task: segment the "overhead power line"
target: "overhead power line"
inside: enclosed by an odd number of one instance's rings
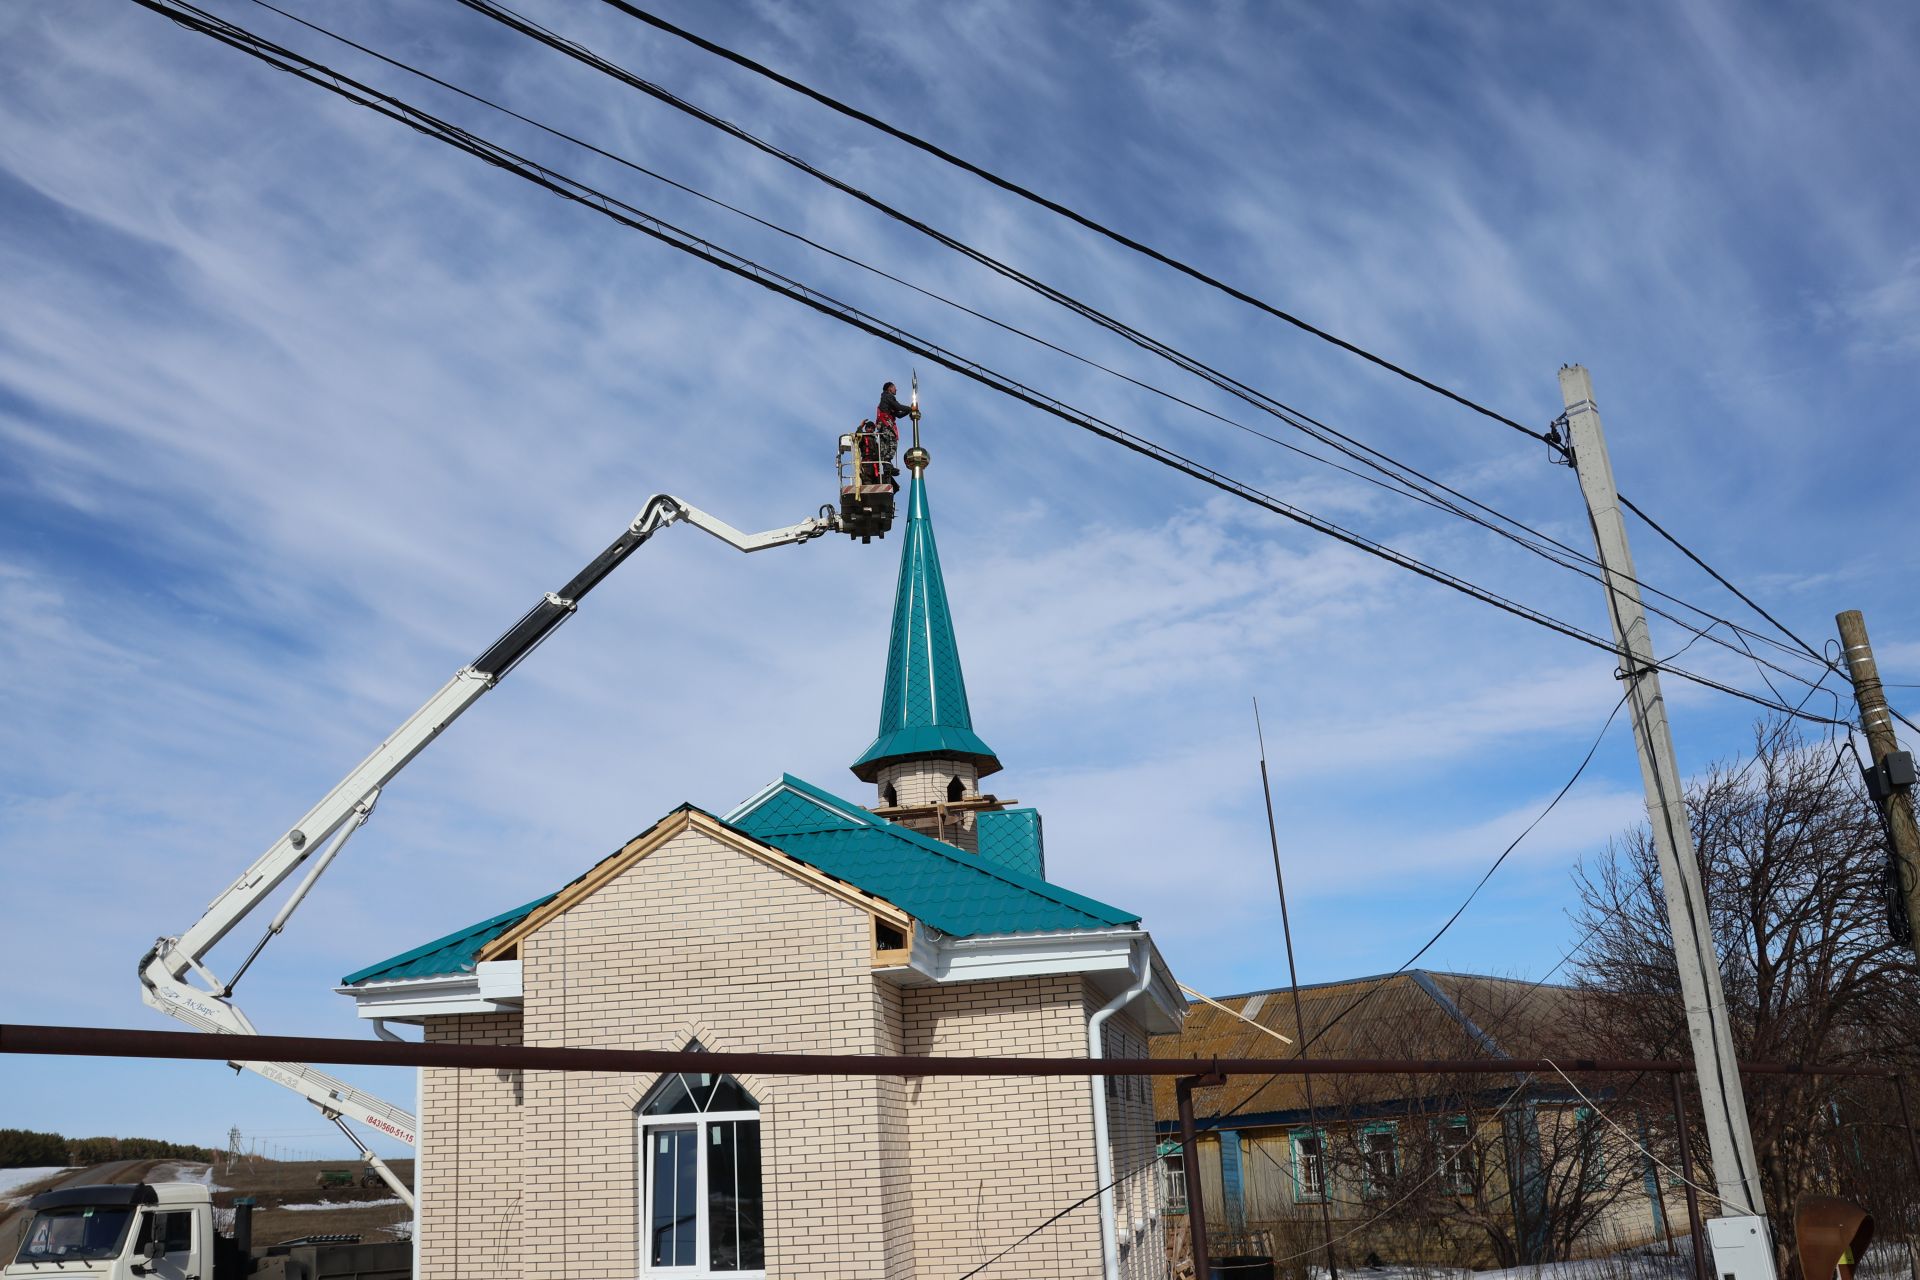
[[[1492,606],[1610,654],[1618,654],[1613,642],[1286,502],[1236,478],[1056,398],[687,231],[600,190],[512,151],[181,0],[130,0],[140,6],[479,159],[736,276],[895,345],[1081,429],[1369,554]],[[1762,706],[1794,715],[1785,705],[1678,667],[1661,667],[1679,677]],[[1821,723],[1842,723],[1802,712],[1800,717]]]
[[[902,129],[783,74],[744,55],[695,34],[625,0],[604,0],[608,5],[633,18],[768,79],[971,174],[1000,189],[1035,204],[1282,321],[1538,441],[1547,442],[1547,435],[1449,388],[1432,381],[1155,248]]]
[[[1790,638],[1817,661],[1831,670],[1837,670],[1834,664],[1711,566],[1628,498],[1621,494],[1621,503],[1651,529],[1775,627]]]
[[[1066,219],[1112,241],[1512,429],[1557,447],[1553,437],[1332,333],[1185,262],[916,135],[733,50],[701,36],[625,0],[603,0],[622,13],[787,88]],[[1665,530],[1623,495],[1623,503],[1684,555],[1819,661],[1820,654],[1701,557]]]
[[[1262,431],[917,284],[615,153],[363,44],[265,0],[251,0],[256,5],[381,62],[468,99],[867,272],[1267,442],[1398,495],[1470,521],[1557,565],[1604,584],[1598,560],[1312,417],[1248,388],[1231,390],[1311,438],[1379,474],[1373,477]],[[1806,685],[1813,682],[1759,658],[1740,638],[1744,636],[1800,657],[1800,652],[1647,583],[1628,578],[1648,592],[1710,620],[1706,630],[1655,605],[1650,610],[1690,632],[1748,658],[1764,676],[1767,669]],[[1438,495],[1445,494],[1494,518],[1494,524]],[[1709,634],[1722,625],[1734,633],[1735,643]],[[661,94],[708,120],[708,114],[660,90]],[[967,254],[985,261],[988,256],[968,247]],[[571,41],[567,48],[595,57]]]
[[[1624,693],[1612,708],[1582,759],[1567,780],[1546,805],[1498,855],[1459,905],[1432,936],[1398,967],[1362,992],[1299,1044],[1291,1056],[1303,1059],[1308,1050],[1346,1017],[1356,1011],[1383,988],[1387,980],[1406,972],[1431,950],[1463,915],[1494,875],[1517,848],[1553,811],[1578,782],[1593,759],[1629,695]],[[1280,1077],[1276,1074],[1269,1076],[1219,1118],[1223,1119],[1239,1113]]]
[[[1396,492],[1439,507],[1510,540],[1534,554],[1604,584],[1597,559],[1447,485],[1187,353],[994,256],[896,208],[891,203],[820,168],[800,156],[777,145],[610,60],[579,41],[563,35],[519,13],[499,0],[458,0],[471,9],[626,86],[655,99],[782,162],[1031,291],[1188,372],[1390,479]],[[1035,342],[1283,448],[1304,452],[1274,437],[976,311],[911,284],[907,286]],[[1801,657],[1801,653],[1649,584],[1636,583],[1649,591],[1734,631]],[[1711,636],[1713,642],[1743,655],[1757,664],[1806,685],[1812,682],[1756,657],[1750,650]],[[1434,493],[1437,489],[1522,532],[1518,534],[1482,519]],[[1703,634],[1700,628],[1654,606],[1652,611],[1695,634]],[[825,250],[835,256],[903,283],[907,283],[838,252]],[[1317,459],[1350,475],[1354,472],[1324,458]],[[1712,573],[1704,561],[1683,547],[1687,555]],[[1570,556],[1590,569],[1567,563],[1562,556]],[[1805,643],[1792,636],[1804,651]],[[1553,436],[1540,437],[1554,444]],[[272,8],[265,0],[254,2]],[[1759,611],[1777,626],[1771,616]]]

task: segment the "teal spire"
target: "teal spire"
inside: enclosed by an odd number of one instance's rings
[[[875,741],[851,768],[862,781],[876,781],[882,766],[905,759],[935,756],[972,759],[982,777],[1001,768],[994,752],[973,730],[964,681],[927,504],[923,461],[913,469],[878,731]]]

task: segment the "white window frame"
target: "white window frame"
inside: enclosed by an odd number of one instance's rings
[[[1294,1204],[1330,1203],[1330,1169],[1327,1131],[1317,1127],[1302,1127],[1288,1130],[1289,1146],[1292,1157],[1291,1171]],[[1317,1168],[1321,1187],[1316,1194],[1308,1190],[1308,1168]],[[1301,1138],[1311,1139],[1318,1144],[1318,1152],[1309,1156],[1300,1145]]]
[[[1183,1149],[1175,1149],[1160,1157],[1161,1175],[1161,1191],[1164,1208],[1163,1212],[1170,1215],[1187,1215],[1188,1209],[1184,1162],[1185,1154]]]
[[[1399,1128],[1397,1122],[1375,1122],[1363,1126],[1360,1134],[1359,1149],[1364,1197],[1370,1198],[1386,1196],[1402,1175]],[[1386,1151],[1390,1167],[1388,1180],[1384,1183],[1376,1182],[1371,1139],[1384,1135],[1389,1139]]]
[[[765,1280],[765,1269],[711,1271],[708,1206],[708,1154],[711,1147],[710,1124],[749,1120],[760,1123],[764,1114],[757,1109],[708,1113],[692,1112],[655,1116],[639,1115],[637,1141],[639,1197],[638,1206],[640,1276],[685,1280]],[[650,1230],[654,1171],[649,1135],[657,1129],[695,1129],[696,1161],[695,1265],[691,1266],[652,1265],[650,1261]],[[762,1132],[762,1176],[763,1234],[766,1197],[764,1128]]]

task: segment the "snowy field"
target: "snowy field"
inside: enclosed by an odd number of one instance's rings
[[[25,1168],[0,1168],[0,1198],[11,1197],[14,1192],[47,1178],[68,1171],[67,1167],[29,1167]],[[12,1200],[7,1200],[7,1204],[11,1204]]]
[[[337,1201],[323,1201],[299,1204],[282,1204],[274,1207],[286,1211],[318,1211],[348,1209],[360,1209],[403,1204],[402,1200],[396,1197],[392,1198],[369,1200]]]
[[[1341,1267],[1342,1280],[1461,1280],[1692,1280],[1690,1237],[1677,1234],[1671,1255],[1662,1244],[1643,1246],[1612,1255],[1574,1261],[1478,1271],[1437,1266],[1397,1265]],[[1904,1244],[1882,1240],[1870,1248],[1856,1274],[1857,1280],[1909,1280],[1913,1273]],[[1324,1266],[1308,1269],[1309,1280],[1328,1280]]]
[[[207,1187],[211,1193],[216,1194],[231,1189],[212,1182],[212,1165],[195,1163],[168,1163],[157,1166],[147,1178],[152,1182],[180,1182],[197,1183]]]

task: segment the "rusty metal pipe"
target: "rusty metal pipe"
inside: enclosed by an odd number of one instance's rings
[[[1197,1087],[1209,1087],[1224,1084],[1227,1076],[1217,1072],[1181,1077],[1176,1083],[1175,1090],[1182,1137],[1183,1172],[1188,1202],[1187,1213],[1196,1280],[1211,1280],[1211,1274],[1202,1179],[1200,1174],[1192,1091]]]
[[[0,1054],[301,1062],[341,1065],[597,1071],[652,1074],[684,1071],[805,1075],[888,1076],[1290,1075],[1481,1074],[1513,1075],[1522,1072],[1615,1073],[1692,1071],[1692,1064],[1676,1060],[1602,1059],[1407,1059],[1189,1058],[941,1057],[622,1050],[522,1046],[401,1043],[357,1039],[260,1035],[212,1035],[194,1032],[0,1024]],[[1740,1069],[1749,1073],[1894,1078],[1887,1069],[1819,1064],[1743,1063]]]
[[[1670,1077],[1679,1156],[1689,1220],[1689,1236],[1694,1265],[1695,1280],[1709,1280],[1712,1274],[1707,1267],[1699,1204],[1695,1185],[1681,1073],[1672,1073]]]

